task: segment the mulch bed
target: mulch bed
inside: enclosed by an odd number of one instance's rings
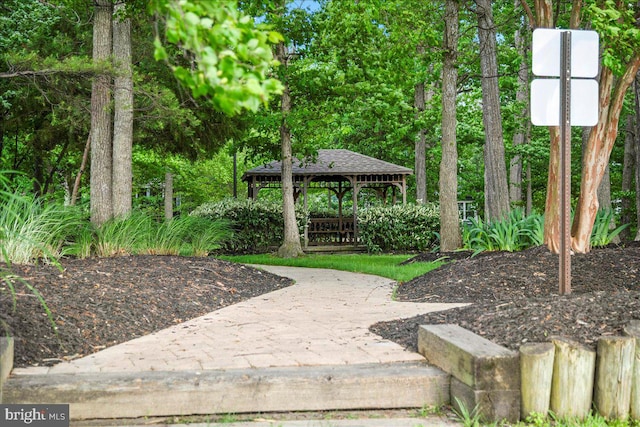
[[[6,282],[0,282],[0,321],[15,339],[15,366],[50,365],[84,356],[116,344],[174,325],[246,299],[289,286],[293,281],[260,270],[211,258],[197,258],[166,256],[124,256],[111,258],[67,259],[61,261],[62,271],[53,265],[13,265],[10,271],[20,276],[39,291],[51,312],[57,330],[56,334],[46,313],[37,298],[19,281],[13,281],[16,289],[16,309],[12,311],[12,303]]]
[[[16,340],[16,366],[49,365],[87,355],[102,349],[179,323],[240,301],[291,285],[292,281],[256,269],[211,258],[193,258],[162,256],[124,256],[112,258],[67,259],[61,261],[62,271],[51,265],[13,265],[10,271],[24,278],[42,294],[52,314],[57,330],[56,334],[36,297],[20,281],[15,281],[17,306],[14,311],[6,283],[0,282],[0,320]],[[419,255],[411,261],[432,260],[446,255],[450,262],[440,268],[399,286],[396,297],[401,301],[438,302],[466,302],[469,306],[396,321],[379,323],[370,327],[373,332],[416,351],[418,324],[455,323],[506,347],[516,349],[523,343],[546,341],[552,336],[561,335],[593,346],[601,335],[619,335],[631,319],[640,319],[640,244],[624,247],[608,247],[572,257],[572,295],[558,296],[558,256],[541,247],[517,253],[487,253],[472,257],[467,253]]]
[[[632,319],[640,319],[640,246],[635,242],[625,247],[610,247],[592,250],[589,254],[572,255],[572,294],[560,296],[558,289],[558,257],[542,246],[517,253],[484,253],[472,258],[467,254],[449,254],[455,259],[438,269],[399,286],[396,297],[401,301],[471,303],[467,307],[432,313],[398,321],[380,323],[371,327],[372,331],[409,349],[416,351],[418,326],[424,324],[457,324],[496,343],[515,350],[523,343],[548,341],[552,336],[566,336],[593,347],[601,336],[622,334],[622,330]],[[424,260],[441,256],[426,254],[416,258]]]

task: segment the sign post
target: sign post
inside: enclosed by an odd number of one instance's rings
[[[560,82],[560,115],[559,119],[560,129],[560,190],[560,234],[559,275],[559,295],[571,294],[571,258],[570,254],[571,248],[570,222],[571,214],[571,97],[571,32],[565,30],[561,35],[561,59]]]
[[[559,293],[563,295],[571,293],[571,223],[571,126],[595,126],[598,120],[598,83],[594,79],[598,73],[598,33],[591,31],[545,29],[537,29],[533,31],[532,52],[533,73],[538,76],[555,77],[551,79],[534,79],[531,85],[531,119],[533,124],[539,126],[560,126],[560,134],[559,195],[560,240],[559,267]]]

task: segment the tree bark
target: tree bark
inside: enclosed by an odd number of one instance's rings
[[[89,155],[91,142],[91,135],[89,135],[84,149],[80,167],[75,179],[74,184],[71,195],[70,201],[70,205],[73,206],[76,204],[78,194],[81,182],[82,175],[83,175],[85,170]]]
[[[462,246],[457,200],[457,158],[456,127],[457,123],[456,112],[457,84],[458,75],[457,66],[457,60],[459,17],[459,4],[457,0],[445,0],[444,58],[442,80],[442,156],[439,175],[439,187],[441,252],[452,251]]]
[[[516,123],[517,129],[513,137],[513,147],[516,148],[526,142],[528,138],[530,126],[529,113],[529,96],[528,92],[529,80],[528,63],[526,59],[528,52],[527,44],[525,40],[530,32],[523,29],[516,30],[515,41],[516,47],[521,58],[520,68],[518,72],[518,86],[516,94],[516,102],[523,107],[521,112],[516,115]],[[523,167],[521,155],[517,154],[510,160],[509,189],[509,195],[510,203],[515,206],[523,202],[523,193],[522,189],[523,179]],[[519,4],[519,0],[515,0],[515,8]]]
[[[488,221],[502,219],[510,211],[504,144],[500,106],[498,78],[496,35],[490,0],[476,0],[477,8],[478,29],[482,78],[483,119],[485,132],[485,148],[484,152],[485,180],[485,216]]]
[[[164,203],[164,216],[165,220],[170,221],[173,217],[173,199],[174,195],[173,186],[173,174],[170,172],[165,172],[165,180]]]
[[[621,189],[623,193],[621,207],[622,211],[621,220],[621,224],[628,224],[632,222],[631,216],[633,201],[629,195],[632,191],[634,172],[636,167],[634,141],[634,116],[629,114],[626,121],[623,166]],[[619,235],[621,241],[627,241],[631,238],[628,226]]]
[[[132,177],[133,113],[133,85],[131,55],[131,19],[122,15],[125,11],[125,3],[119,3],[114,7],[113,24],[113,57],[116,73],[114,80],[114,122],[113,145],[113,170],[112,183],[113,213],[114,217],[123,217],[131,214],[132,204]]]
[[[295,204],[292,171],[292,145],[290,129],[287,124],[287,117],[291,110],[291,99],[289,89],[286,78],[282,78],[284,89],[281,99],[282,122],[280,128],[280,132],[282,155],[282,169],[281,176],[283,196],[284,240],[278,251],[279,256],[285,258],[290,258],[299,256],[303,254],[298,227],[295,214]],[[276,48],[276,58],[286,70],[287,62],[287,56],[286,47],[282,41]]]
[[[428,201],[427,197],[426,174],[426,129],[420,129],[416,138],[414,150],[415,152],[415,165],[416,193],[416,199],[417,203],[424,203]],[[414,105],[417,117],[424,113],[426,106],[425,84],[422,82],[415,85],[414,92]]]
[[[592,130],[587,145],[581,178],[580,193],[572,230],[572,249],[578,253],[585,253],[590,251],[590,238],[599,205],[597,198],[597,189],[604,175],[617,134],[620,116],[626,91],[632,83],[640,66],[640,54],[636,54],[628,63],[624,73],[619,77],[614,86],[614,77],[612,71],[606,67],[602,70],[600,82],[600,115],[598,123]]]
[[[110,105],[111,97],[110,83],[111,79],[108,74],[104,73],[95,76],[92,84],[91,107],[91,156],[90,179],[90,210],[91,220],[97,227],[113,217],[112,199],[112,125]],[[93,59],[94,63],[107,61],[111,55],[112,47],[112,0],[95,0],[95,12],[93,28]]]
[[[640,241],[640,74],[636,74],[636,77],[634,81],[635,101],[635,131],[634,135],[635,155],[636,162],[635,175],[636,209],[636,217],[637,231],[634,241]]]

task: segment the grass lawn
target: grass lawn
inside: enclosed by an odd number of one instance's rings
[[[224,256],[219,256],[218,258],[234,262],[249,264],[276,265],[315,268],[326,268],[361,273],[371,274],[392,279],[400,283],[408,281],[440,266],[443,262],[419,262],[403,265],[401,263],[413,257],[413,255],[381,255],[359,254],[311,254],[296,258],[286,259],[269,254],[260,254],[258,255]]]

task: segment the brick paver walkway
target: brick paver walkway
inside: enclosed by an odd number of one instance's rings
[[[266,271],[294,279],[297,283],[290,287],[244,301],[161,331],[111,347],[86,357],[47,368],[39,367],[14,370],[14,375],[51,373],[165,371],[248,368],[256,367],[379,363],[423,360],[419,354],[406,351],[398,345],[369,332],[367,328],[375,322],[409,317],[430,311],[435,311],[461,305],[394,302],[391,297],[394,284],[391,280],[375,276],[320,269],[262,266]]]

